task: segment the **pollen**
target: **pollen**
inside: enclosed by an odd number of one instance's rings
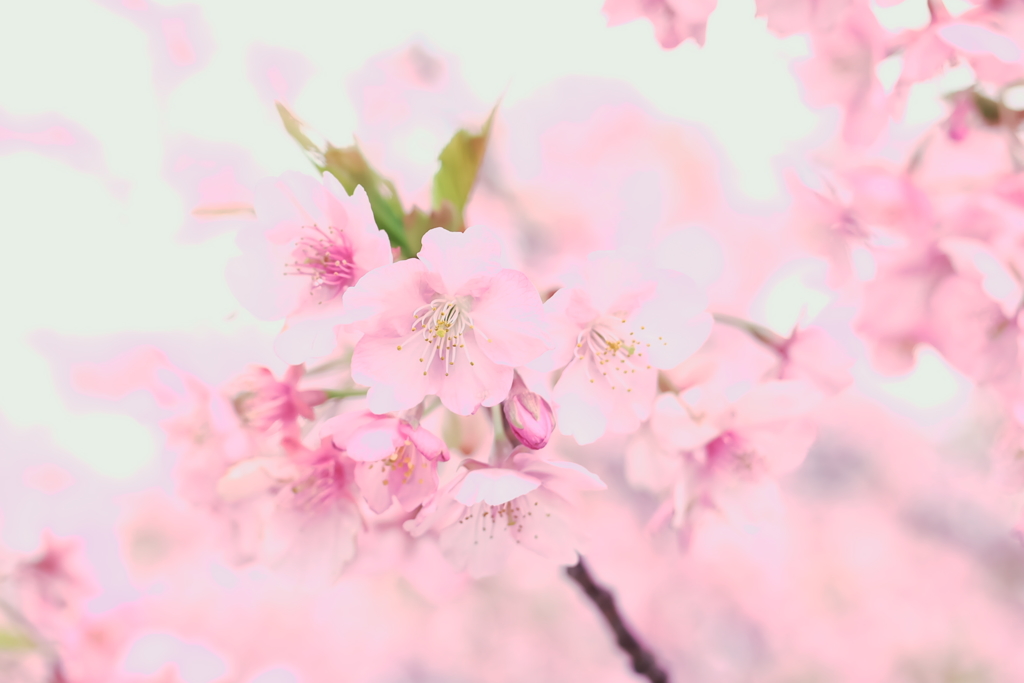
[[[423,345],[419,362],[426,362],[424,375],[428,374],[431,365],[436,358],[445,368],[456,365],[460,355],[466,355],[467,361],[473,364],[464,342],[464,334],[467,327],[472,328],[472,318],[455,299],[437,298],[413,312],[412,336],[403,342],[403,345],[419,340]],[[446,371],[445,376],[450,376]]]

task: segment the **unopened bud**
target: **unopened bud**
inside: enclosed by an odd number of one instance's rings
[[[538,450],[547,445],[554,428],[554,416],[551,408],[545,399],[528,389],[516,373],[508,399],[504,403],[503,408],[505,417],[512,432],[521,443],[531,449]]]

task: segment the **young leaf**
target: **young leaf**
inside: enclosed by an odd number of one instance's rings
[[[0,629],[0,652],[7,651],[25,651],[35,649],[35,644],[32,639],[24,634],[19,632]]]
[[[375,171],[370,165],[356,145],[345,147],[336,147],[327,142],[323,149],[306,134],[300,121],[279,101],[276,106],[286,130],[307,154],[320,173],[327,171],[336,177],[350,196],[357,186],[362,186],[367,194],[377,227],[388,234],[392,246],[399,247],[404,257],[414,256],[419,249],[413,249],[405,233],[404,222],[404,211],[394,185]]]
[[[409,257],[414,256],[418,250],[413,247],[405,232],[404,211],[396,189],[391,181],[387,180],[373,169],[356,145],[341,148],[328,144],[324,157],[324,169],[335,176],[350,195],[357,186],[362,186],[366,192],[378,227],[388,234],[392,244],[400,248],[404,256]]]
[[[434,177],[433,188],[433,204],[435,211],[443,208],[446,204],[450,205],[453,218],[452,223],[442,226],[452,231],[461,231],[465,229],[464,210],[474,186],[485,154],[496,108],[494,108],[479,133],[473,133],[461,128],[452,138],[439,155],[440,167]]]
[[[450,230],[454,220],[454,215],[450,203],[445,203],[442,207],[428,213],[417,207],[413,208],[405,217],[405,232],[412,248],[418,253],[423,235],[432,228],[443,227]]]
[[[293,139],[308,153],[322,156],[322,152],[314,142],[303,132],[301,123],[281,102],[276,102],[275,105],[286,130]]]

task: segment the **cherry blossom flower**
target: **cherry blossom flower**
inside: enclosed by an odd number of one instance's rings
[[[548,348],[542,305],[538,294],[523,273],[501,267],[501,246],[496,237],[484,228],[474,227],[461,234],[435,228],[424,235],[418,258],[394,263],[371,272],[345,294],[346,320],[365,333],[356,346],[352,358],[352,378],[369,387],[368,404],[373,413],[381,413],[411,408],[429,394],[437,394],[446,408],[460,415],[469,415],[481,405],[492,406],[505,399],[511,386],[514,367],[531,362]]]
[[[698,507],[716,507],[720,490],[734,496],[737,488],[757,488],[771,476],[791,471],[802,462],[817,434],[816,424],[807,415],[821,396],[809,383],[795,380],[765,382],[755,387],[733,402],[702,394],[698,388],[686,393],[691,400],[670,393],[660,394],[650,421],[630,439],[626,452],[626,474],[632,485],[669,495],[652,522],[670,519],[673,527],[689,534],[691,512]]]
[[[914,249],[906,249],[880,255],[878,274],[866,287],[860,313],[855,323],[856,329],[871,342],[874,363],[884,372],[895,373],[906,371],[913,366],[913,352],[917,344],[931,342],[931,303],[936,287],[953,272],[948,258],[931,244]]]
[[[889,118],[889,98],[876,74],[875,67],[885,56],[887,37],[867,5],[860,3],[849,3],[833,22],[811,34],[812,57],[796,67],[803,84],[807,99],[812,106],[838,104],[843,112],[843,139],[851,145],[866,145],[875,140]]]
[[[43,549],[37,557],[21,562],[15,567],[14,576],[25,612],[29,619],[39,626],[46,626],[66,619],[77,612],[86,598],[95,591],[90,578],[86,575],[82,560],[80,543],[75,539],[57,539],[48,533],[43,536]]]
[[[712,328],[712,318],[705,310],[705,297],[689,278],[675,271],[661,270],[645,273],[636,265],[609,252],[596,252],[590,256],[580,277],[554,294],[544,305],[557,345],[533,365],[536,369],[554,370],[564,368],[553,392],[560,430],[583,444],[592,442],[607,432],[629,433],[648,417],[657,388],[657,370],[677,366],[705,342]]]
[[[802,32],[813,32],[827,30],[839,19],[849,4],[848,0],[756,0],[757,16],[766,18],[768,29],[783,37]]]
[[[354,471],[355,482],[372,511],[380,513],[391,507],[393,497],[404,510],[411,511],[421,504],[438,489],[437,461],[447,461],[450,456],[444,442],[427,430],[399,418],[359,412],[340,415],[325,422],[320,429],[321,436],[331,436],[336,447],[342,450],[356,463]]]
[[[275,350],[287,363],[296,364],[329,354],[335,346],[334,330],[340,319],[343,293],[367,272],[392,261],[390,242],[386,234],[377,229],[366,194],[359,186],[350,198],[335,177],[325,172],[321,182],[295,172],[258,184],[256,196],[257,223],[239,231],[238,242],[243,254],[228,266],[228,281],[239,301],[257,317],[268,320],[285,319],[285,326],[275,342]]]
[[[264,434],[278,431],[293,437],[298,436],[298,418],[314,419],[313,408],[326,400],[328,395],[322,390],[298,390],[298,384],[305,372],[304,365],[294,365],[289,367],[282,380],[278,381],[270,370],[264,367],[253,367],[233,383],[233,389],[238,392],[232,401],[240,418],[247,427]]]
[[[578,492],[605,489],[605,484],[595,475],[576,463],[545,460],[527,449],[517,448],[497,467],[470,459],[463,461],[462,470],[425,505],[416,518],[404,525],[415,537],[432,530],[439,532],[442,552],[458,569],[467,571],[474,577],[492,574],[500,570],[508,556],[517,545],[564,565],[575,563],[578,538],[571,521],[572,505]]]
[[[356,554],[356,535],[363,522],[356,503],[354,485],[354,463],[335,447],[330,437],[324,437],[315,451],[294,440],[284,441],[285,455],[259,456],[234,464],[217,483],[218,493],[226,503],[236,503],[257,498],[264,504],[259,507],[261,529],[257,556],[262,562],[287,574],[323,583],[332,583]]]
[[[699,46],[704,44],[707,20],[717,5],[717,0],[606,0],[602,9],[608,18],[609,26],[615,26],[641,18],[646,18],[653,24],[657,41],[665,49],[675,48],[687,39],[693,39]]]

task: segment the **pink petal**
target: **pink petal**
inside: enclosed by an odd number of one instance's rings
[[[422,400],[428,393],[429,379],[424,372],[418,349],[402,347],[403,338],[396,336],[373,336],[367,333],[357,344],[352,355],[351,370],[353,381],[370,388],[367,397],[369,409],[378,414],[411,408]]]
[[[1017,62],[1021,57],[1020,50],[1010,37],[983,26],[966,22],[952,22],[937,29],[938,35],[950,45],[964,52],[974,55],[990,55],[1004,62],[1010,63]]]
[[[360,462],[354,469],[354,480],[363,497],[372,511],[379,514],[384,512],[392,505],[393,493],[389,485],[388,470],[383,463],[373,462]]]
[[[558,429],[564,434],[572,436],[582,445],[594,442],[603,435],[607,426],[608,419],[600,401],[604,396],[599,396],[594,390],[586,371],[583,361],[574,360],[566,367],[553,391],[553,398],[556,404]]]
[[[479,502],[483,502],[489,505],[501,505],[538,488],[541,482],[534,477],[512,470],[496,468],[487,468],[470,471],[454,495],[455,500],[465,505],[473,505]]]
[[[521,498],[511,525],[505,521],[508,533],[520,545],[561,565],[573,565],[579,560],[576,550],[577,538],[569,522],[572,511],[555,495],[542,488]]]
[[[348,501],[341,501],[326,508],[312,513],[287,508],[286,495],[265,528],[260,551],[263,560],[276,569],[295,580],[322,586],[329,586],[335,582],[356,551],[356,537],[360,524],[359,518]]]
[[[346,323],[360,323],[355,326],[364,331],[379,331],[403,338],[410,336],[414,310],[433,299],[434,293],[425,289],[424,278],[427,267],[417,259],[409,259],[380,267],[367,273],[353,286],[347,289],[343,298],[344,314],[339,322]]]
[[[456,233],[440,228],[435,228],[427,232],[422,239],[422,247],[418,257],[430,271],[439,274],[446,290],[444,294],[451,296],[458,294],[465,284],[477,277],[495,275],[501,270],[502,254],[501,244],[491,231],[481,227],[474,226],[461,233]]]
[[[440,534],[439,543],[445,557],[456,569],[465,571],[475,578],[494,574],[501,569],[515,546],[508,531],[508,525],[496,520],[495,509],[482,503],[470,508],[460,507],[464,512],[458,521],[444,528]]]
[[[397,421],[389,420],[382,420],[378,424],[368,428],[360,430],[349,439],[345,445],[346,454],[352,459],[361,462],[371,462],[380,460],[392,454],[401,443],[397,430]]]
[[[584,291],[578,288],[561,288],[543,304],[546,325],[553,347],[531,363],[530,367],[540,371],[550,371],[565,367],[573,357],[579,334],[601,314],[589,305],[589,300]]]
[[[677,451],[685,451],[694,450],[707,444],[722,432],[712,421],[706,419],[699,422],[691,415],[688,409],[675,394],[665,393],[657,397],[650,423],[651,430],[658,442]]]
[[[474,334],[469,334],[464,337],[465,347],[454,364],[447,367],[447,376],[444,375],[439,359],[435,360],[430,373],[438,378],[439,390],[436,392],[447,409],[459,415],[470,415],[482,404],[489,407],[498,404],[507,397],[513,378],[513,371],[511,367],[496,364],[483,354]]]
[[[544,324],[544,310],[537,291],[524,274],[511,270],[503,270],[490,280],[486,289],[473,303],[471,313],[477,338],[483,352],[496,363],[511,366],[526,365],[548,349]]]
[[[734,426],[738,429],[768,425],[778,422],[804,416],[820,404],[821,396],[809,382],[795,380],[766,382],[758,385],[742,396],[735,404]]]
[[[337,448],[344,450],[348,441],[358,430],[382,420],[389,419],[364,411],[355,411],[341,414],[326,420],[321,424],[318,433],[320,439],[330,436]]]
[[[632,486],[658,492],[666,491],[680,475],[682,460],[677,454],[663,451],[658,441],[649,429],[641,429],[630,439],[625,450],[625,471],[627,480]]]
[[[429,431],[420,427],[414,428],[410,428],[406,426],[403,431],[405,436],[413,443],[417,450],[430,460],[440,460],[445,461],[449,460],[450,456],[448,449],[444,441]]]
[[[228,502],[239,501],[257,494],[266,492],[294,478],[297,474],[294,466],[285,458],[269,456],[249,458],[232,466],[216,483],[216,489],[221,498]]]
[[[367,195],[362,186],[357,186],[350,198],[340,183],[332,174],[326,171],[323,175],[323,182],[329,193],[326,208],[326,212],[332,224],[337,228],[344,226],[345,234],[352,246],[354,260],[359,270],[367,272],[381,266],[392,263],[393,257],[389,239],[386,233],[377,227]]]
[[[322,319],[290,319],[278,335],[274,342],[274,351],[280,359],[291,365],[303,363],[328,356],[337,348],[336,330],[340,321],[340,316],[336,315],[332,318]],[[334,310],[339,311],[341,307],[335,306]]]

